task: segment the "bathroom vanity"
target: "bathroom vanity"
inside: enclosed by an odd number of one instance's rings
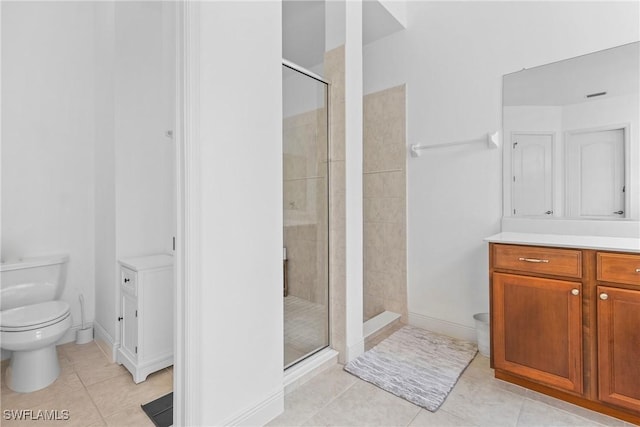
[[[144,381],[149,374],[169,366],[173,365],[173,303],[174,295],[173,256],[164,254],[122,259],[120,259],[120,318],[121,342],[117,352],[117,362],[125,366],[131,373],[136,384]]]
[[[553,235],[505,232],[489,238],[491,334],[491,365],[495,370],[495,377],[597,411],[640,424],[640,239]]]

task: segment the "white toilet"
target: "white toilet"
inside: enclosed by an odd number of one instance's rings
[[[12,351],[10,364],[6,371],[5,380],[8,387],[17,392],[32,392],[46,387],[55,381],[61,371],[56,352],[56,343],[71,327],[70,307],[67,302],[57,300],[61,295],[65,284],[68,255],[59,255],[26,259],[15,262],[1,263],[0,268],[0,345],[3,349]]]

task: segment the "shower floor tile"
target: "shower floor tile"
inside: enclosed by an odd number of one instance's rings
[[[307,354],[325,346],[328,344],[328,332],[327,309],[325,305],[314,303],[299,297],[290,295],[284,298],[284,361],[285,367]]]

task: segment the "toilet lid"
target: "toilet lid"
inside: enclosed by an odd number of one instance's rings
[[[14,330],[44,326],[43,324],[50,324],[59,319],[69,315],[69,304],[63,301],[49,301],[47,302],[19,307],[0,312],[0,327],[3,331]]]

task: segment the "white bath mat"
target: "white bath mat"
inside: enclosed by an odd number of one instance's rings
[[[440,407],[464,370],[475,356],[477,349],[475,344],[430,332],[416,327],[404,326],[379,344],[356,359],[347,364],[344,369],[356,376],[406,400],[433,412]]]

